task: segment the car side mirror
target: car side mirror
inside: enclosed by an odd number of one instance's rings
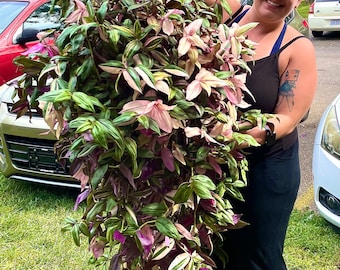
[[[38,40],[37,33],[38,35],[39,31],[40,30],[29,28],[22,30],[21,36],[20,34],[16,39],[16,43],[19,44],[25,44],[27,42]]]

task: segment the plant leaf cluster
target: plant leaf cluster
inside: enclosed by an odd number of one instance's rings
[[[221,23],[223,9],[229,11],[229,5],[223,0],[209,8],[203,1],[189,0],[142,0],[72,1],[60,0],[54,2],[62,7],[64,27],[61,31],[47,34],[44,38],[54,37],[55,56],[50,56],[37,52],[19,57],[14,61],[26,71],[17,88],[19,99],[15,107],[19,117],[38,105],[57,140],[55,149],[60,161],[69,164],[72,175],[81,182],[82,190],[75,205],[86,201],[86,209],[80,220],[68,219],[64,229],[71,231],[76,244],[80,245],[81,235],[87,237],[93,256],[91,263],[115,269],[195,269],[216,267],[210,255],[218,248],[214,246],[215,239],[222,238],[221,232],[245,225],[235,213],[229,200],[233,198],[243,200],[240,189],[246,185],[248,165],[246,157],[236,146],[242,143],[257,147],[256,140],[239,130],[238,121],[249,121],[255,125],[266,120],[266,116],[256,111],[240,112],[239,107],[246,108],[242,92],[249,92],[244,83],[249,69],[244,59],[249,59],[254,53],[253,43],[246,38],[246,32],[257,24],[249,24],[241,27],[236,24],[229,27]]]

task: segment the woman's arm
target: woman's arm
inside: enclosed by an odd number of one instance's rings
[[[294,42],[293,46],[290,50],[291,55],[287,66],[281,77],[281,83],[279,91],[279,99],[275,111],[275,113],[279,120],[271,121],[275,124],[275,129],[278,139],[292,132],[308,111],[312,103],[315,93],[317,85],[317,71],[315,50],[313,45],[309,39],[302,38]]]
[[[279,99],[275,111],[274,118],[269,119],[268,121],[274,124],[277,139],[284,137],[294,130],[308,111],[312,103],[315,93],[317,85],[317,72],[315,52],[313,45],[309,39],[302,38],[294,42],[294,46],[293,46],[281,53],[280,57],[284,57],[284,63],[287,63],[282,74],[279,92]],[[265,131],[257,127],[247,131],[251,135],[262,145],[265,141]]]

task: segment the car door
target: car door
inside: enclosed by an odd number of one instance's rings
[[[55,12],[51,14],[50,11],[51,3],[44,0],[42,1],[35,1],[35,6],[32,2],[27,5],[29,2],[22,2],[8,1],[8,5],[17,6],[22,8],[25,3],[26,5],[17,15],[12,9],[13,14],[16,15],[11,22],[0,34],[0,85],[21,74],[17,66],[13,64],[13,59],[34,45],[38,42],[36,35],[38,32],[50,29],[55,29],[60,27],[59,16],[60,18],[60,10],[55,7]],[[0,17],[4,15],[5,10],[0,9]],[[0,6],[5,3],[5,1],[1,1]]]

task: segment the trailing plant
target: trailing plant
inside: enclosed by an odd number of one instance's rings
[[[14,61],[26,71],[18,83],[17,92],[19,100],[12,108],[19,116],[39,107],[56,138],[55,150],[61,163],[70,167],[71,175],[80,181],[82,189],[74,207],[86,200],[85,214],[78,220],[68,218],[64,230],[70,230],[77,246],[83,237],[87,238],[93,255],[91,263],[112,269],[210,269],[215,267],[212,253],[224,258],[215,243],[216,239],[223,239],[222,232],[243,226],[240,213],[234,213],[230,198],[243,199],[239,189],[246,185],[248,164],[245,156],[237,146],[243,143],[253,146],[258,145],[254,138],[242,132],[238,123],[246,121],[258,126],[264,124],[268,116],[254,110],[246,111],[247,105],[243,100],[243,92],[249,92],[244,83],[249,69],[244,59],[250,59],[254,53],[253,43],[246,38],[246,32],[257,24],[225,26],[222,22],[222,10],[230,10],[226,2],[209,7],[202,1],[190,0],[143,0],[71,1],[61,0],[55,2],[62,7],[64,28],[57,32],[40,33],[41,43]],[[46,42],[52,37],[55,43]]]

